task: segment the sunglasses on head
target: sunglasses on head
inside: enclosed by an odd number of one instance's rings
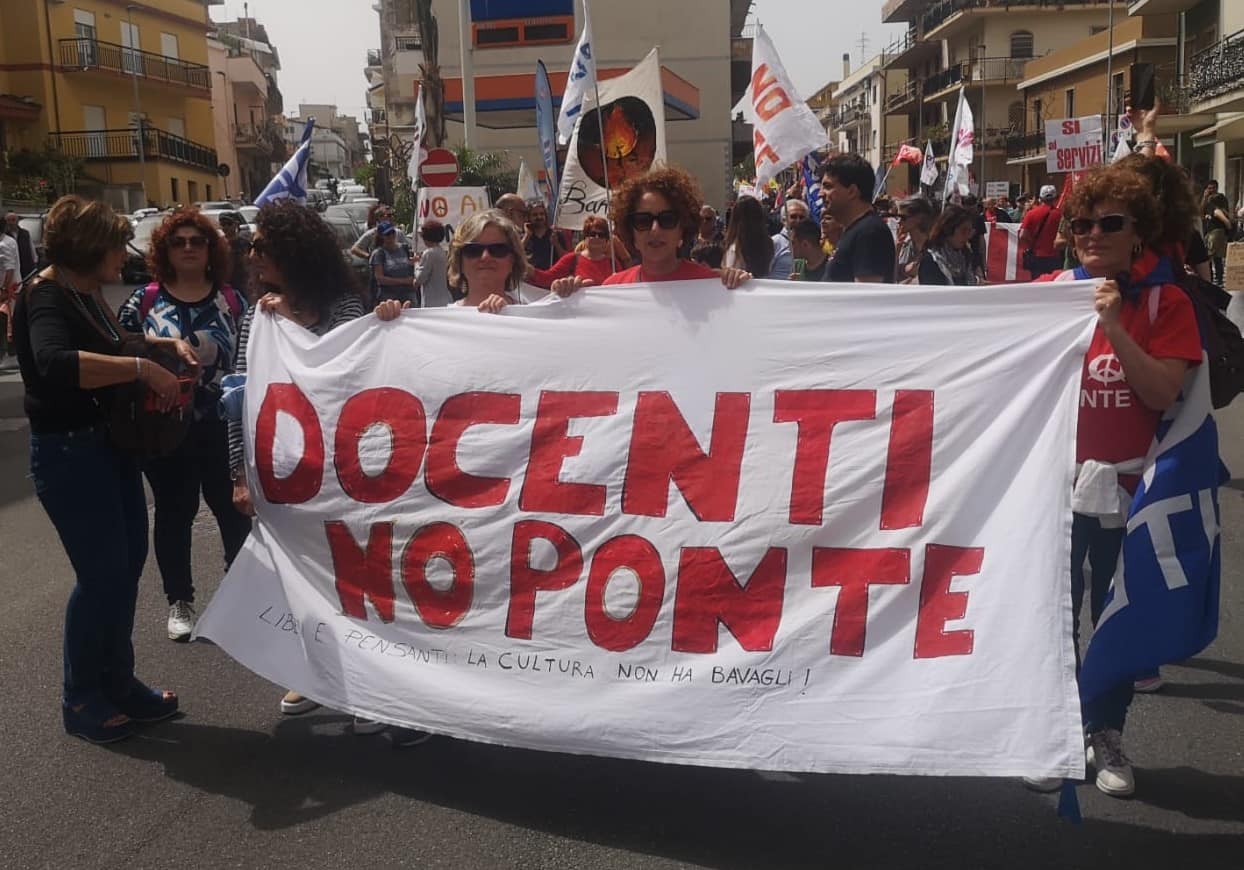
[[[193,236],[174,236],[169,238],[169,246],[174,249],[179,248],[201,249],[206,247],[207,243],[207,239],[201,235],[195,235]]]
[[[1101,231],[1106,234],[1118,233],[1124,229],[1131,220],[1129,216],[1121,214],[1111,214],[1096,218],[1078,218],[1070,221],[1070,229],[1074,235],[1088,235],[1094,226],[1100,227]]]
[[[479,259],[486,252],[494,259],[500,259],[512,255],[512,249],[508,243],[492,243],[488,244],[476,243],[467,243],[462,246],[462,253],[465,258],[472,259]]]
[[[654,223],[667,230],[677,228],[681,222],[679,214],[672,210],[666,210],[656,214],[649,212],[635,212],[628,217],[631,228],[638,231],[648,231],[652,229]]]
[[[586,238],[609,239],[609,231],[601,230],[584,231],[584,237]]]

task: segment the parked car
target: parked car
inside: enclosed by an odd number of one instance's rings
[[[32,245],[34,246],[37,259],[37,268],[42,269],[48,265],[46,254],[46,248],[43,243],[44,213],[31,214],[18,212],[20,227],[26,229],[30,235]]]
[[[152,277],[146,260],[153,232],[164,221],[165,212],[157,212],[144,215],[133,223],[134,237],[129,243],[127,258],[122,269],[122,281],[127,284],[145,284],[151,281]]]
[[[322,215],[323,219],[332,228],[343,256],[359,283],[361,290],[370,287],[370,269],[368,261],[353,255],[351,249],[361,233],[356,222],[342,206],[329,206]]]
[[[365,200],[358,200],[345,203],[341,203],[331,208],[344,210],[355,222],[360,228],[360,235],[367,227],[367,222],[368,214],[372,206],[379,201],[374,198],[369,198]]]
[[[235,210],[236,207],[234,203],[227,201],[202,201],[193,203],[195,207],[204,212],[211,210]]]

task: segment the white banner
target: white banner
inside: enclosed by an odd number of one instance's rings
[[[368,315],[319,339],[284,319],[257,317],[248,350],[245,425],[256,529],[197,628],[249,668],[332,708],[459,737],[543,750],[769,770],[965,775],[1082,775],[1084,760],[1069,607],[1070,501],[1079,379],[1094,318],[1089,282],[1000,287],[805,286],[773,281],[728,293],[715,282],[593,289],[567,300],[484,315],[469,309],[416,310],[387,325]]]
[[[428,220],[434,220],[444,224],[451,234],[467,217],[490,208],[490,203],[487,189],[483,187],[449,187],[447,188],[420,188],[417,193],[417,206],[416,229]],[[416,243],[420,250],[424,247],[421,239],[416,238]]]
[[[744,119],[753,126],[754,154],[757,184],[761,188],[781,171],[814,151],[824,147],[828,141],[826,132],[806,102],[800,98],[771,40],[763,28],[757,24],[753,45],[752,73],[750,83],[741,102]]]
[[[637,66],[625,74],[599,82],[600,104],[603,108],[603,121],[598,111],[595,94],[589,93],[569,146],[559,192],[556,222],[559,228],[579,230],[586,216],[608,217],[609,208],[607,181],[615,190],[626,178],[646,172],[656,163],[666,161],[666,147],[664,101],[658,52],[655,48]],[[601,142],[602,125],[604,137],[603,154]]]
[[[1103,163],[1103,122],[1100,114],[1081,118],[1058,120],[1046,120],[1045,127],[1047,146],[1047,172],[1079,172]]]

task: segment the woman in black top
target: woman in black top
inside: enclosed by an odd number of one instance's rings
[[[146,358],[118,355],[124,330],[103,301],[101,284],[118,282],[132,229],[105,204],[68,196],[58,201],[46,216],[46,249],[50,264],[20,298],[15,314],[14,333],[31,430],[31,473],[39,499],[55,527],[77,576],[65,613],[63,719],[66,732],[100,744],[130,737],[135,722],[159,721],[177,713],[176,694],[151,689],[135,678],[131,639],[138,583],[147,553],[147,511],[137,460],[114,449],[105,427],[112,386],[141,380],[153,391],[156,406],[166,411],[178,403],[178,377]],[[195,354],[185,342],[151,337],[148,343],[170,345],[189,368],[198,369]]]
[[[963,206],[948,203],[935,221],[919,266],[919,283],[923,285],[974,285],[978,283],[975,258],[971,246],[972,240],[976,233],[974,212]]]

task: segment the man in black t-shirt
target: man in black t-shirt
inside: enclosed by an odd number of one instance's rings
[[[804,267],[801,273],[791,273],[789,279],[812,282],[830,282],[830,258],[825,254],[822,244],[820,225],[809,218],[806,218],[788,229],[790,241],[790,251],[793,263],[799,264],[801,260]],[[772,275],[772,278],[786,280],[788,276]]]
[[[834,282],[893,283],[895,271],[895,250],[894,237],[886,223],[872,208],[875,179],[873,167],[864,159],[855,154],[838,154],[822,166],[822,197],[825,208],[844,229],[829,266],[829,280]]]

